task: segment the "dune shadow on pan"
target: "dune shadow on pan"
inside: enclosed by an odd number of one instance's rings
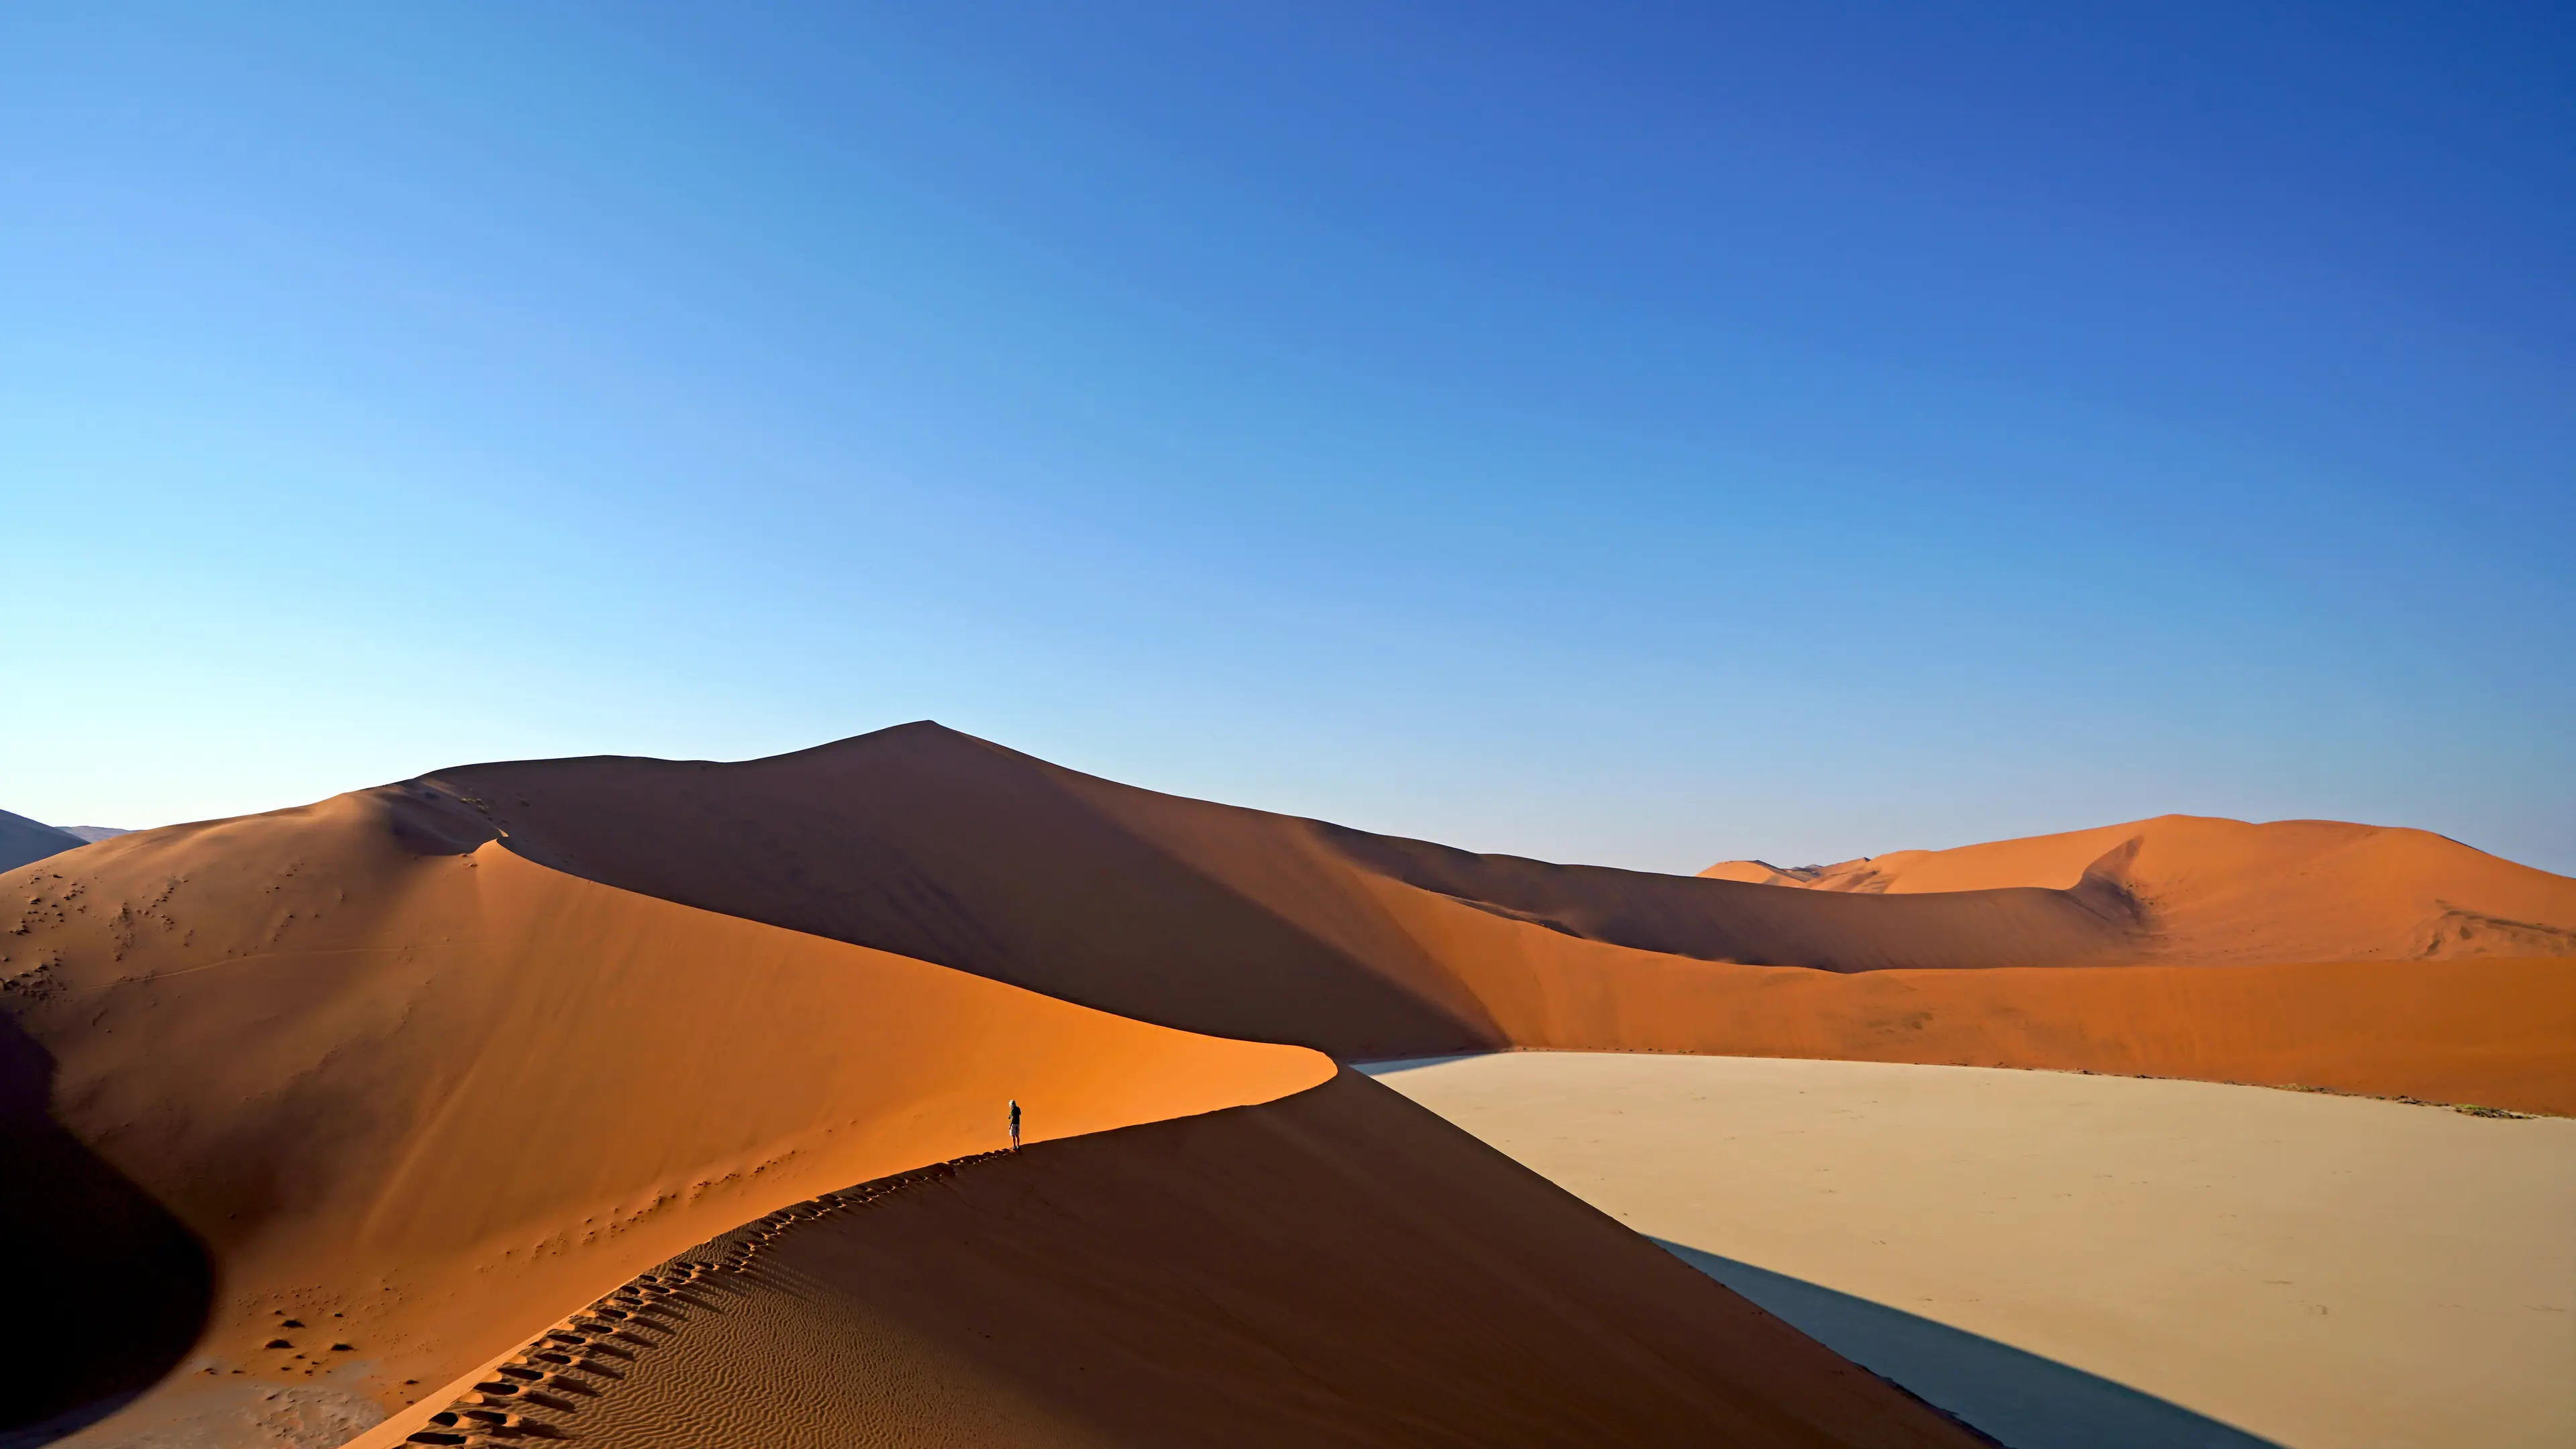
[[[1874,1302],[1671,1241],[1656,1238],[1659,1245],[1822,1343],[2013,1449],[2282,1449],[2274,1442],[2115,1382],[1999,1342]]]
[[[0,1447],[22,1449],[67,1436],[112,1411],[167,1374],[187,1354],[207,1322],[214,1282],[210,1254],[187,1227],[59,1124],[47,1112],[55,1060],[4,1013],[0,1013],[0,1240],[22,1249],[10,1273],[11,1316],[22,1331],[0,1382]]]

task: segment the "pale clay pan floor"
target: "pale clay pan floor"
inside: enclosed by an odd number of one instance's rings
[[[1853,1357],[2019,1449],[2285,1445],[2300,1449],[2576,1445],[2576,1120],[2488,1120],[2433,1107],[2199,1083],[1939,1066],[1630,1054],[1519,1052],[1367,1069],[1374,1075]]]

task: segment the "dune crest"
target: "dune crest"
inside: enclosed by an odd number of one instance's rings
[[[1592,1050],[1665,1050],[2046,1066],[2315,1085],[2537,1107],[2576,1099],[2560,970],[2488,951],[2494,970],[2446,971],[2461,941],[2430,942],[2420,901],[2527,922],[2576,924],[2576,884],[2412,831],[2150,822],[1986,852],[1980,874],[1920,875],[1954,889],[1798,889],[1486,855],[1147,791],[1079,774],[928,723],[741,764],[596,758],[463,767],[431,775],[513,849],[606,884],[947,964],[1119,1014],[1217,1035],[1303,1044],[1351,1061],[1523,1046]],[[2197,984],[2188,972],[2280,967],[2242,982]],[[2115,972],[2151,965],[2187,974],[2122,981]]]
[[[1255,1365],[1333,1359],[1329,1315],[1402,1316],[1399,1280],[1304,1241],[1280,1284],[1222,1278],[1265,1245],[1414,1212],[1359,1180],[1411,1170],[1371,1163],[1306,1225],[1277,1219],[1300,1176],[1393,1131],[1332,1082],[1332,1062],[1514,1047],[1857,1057],[2281,1082],[2576,1111],[2575,985],[2566,957],[2484,953],[2573,921],[2573,883],[2412,833],[2226,822],[2121,827],[1958,864],[1886,858],[1783,887],[1491,856],[1155,793],[1072,772],[930,724],[737,765],[611,757],[460,767],[297,810],[121,836],[0,875],[0,1128],[87,1196],[47,1201],[28,1237],[84,1221],[92,1258],[130,1244],[169,1263],[149,1343],[0,1405],[13,1421],[103,1411],[167,1371],[142,1400],[64,1443],[104,1446],[143,1430],[209,1441],[330,1446],[447,1385],[640,1269],[789,1204],[1002,1145],[1005,1102],[1028,1106],[1033,1143],[1268,1104],[1178,1153],[1090,1147],[1046,1162],[1119,1162],[1138,1175],[1086,1209],[1024,1165],[960,1174],[960,1184],[1016,1183],[1088,1226],[1060,1251],[1145,1263],[1153,1250],[1199,1252],[1246,1311],[1272,1327],[1229,1339],[1205,1321],[1196,1281],[1075,1276],[1026,1285],[1061,1331],[1125,1316],[1156,1345],[1032,1443],[1179,1432],[1132,1417],[1174,1374],[1231,1383]],[[1563,1287],[1491,1279],[1519,1272],[1502,1219],[1545,1218],[1543,1183],[1452,1165],[1480,1187],[1443,1211],[1479,1253],[1433,1271],[1421,1290],[1445,1301],[1491,1300],[1497,1358],[1419,1358],[1437,1383],[1342,1369],[1366,1402],[1324,1416],[1366,1440],[1460,1386],[1590,1362],[1610,1382],[1634,1332],[1605,1302],[1572,1340],[1545,1324]],[[1098,1215],[1204,1190],[1225,1217],[1198,1243],[1135,1235]],[[1777,1442],[1908,1442],[1921,1423],[1799,1437],[1798,1417],[1842,1390],[1785,1389],[1747,1410]],[[934,1380],[974,1357],[958,1322],[914,1318],[916,1367]],[[893,1241],[971,1241],[996,1219],[960,1187],[945,1213]],[[1731,1298],[1651,1308],[1667,1290],[1639,1280],[1638,1313],[1679,1314],[1653,1333],[1709,1333]],[[1017,1369],[960,1380],[1062,1406],[1081,1387]],[[864,1318],[896,1311],[876,1280],[815,1271]],[[78,1294],[77,1253],[34,1268],[37,1298]],[[1735,1423],[1667,1394],[1640,1424]],[[1199,1153],[1236,1164],[1253,1196],[1201,1182]],[[1243,1379],[1245,1400],[1298,1423],[1280,1384]],[[1546,1440],[1544,1412],[1493,1421],[1492,1438]],[[2344,961],[2266,954],[2324,940]]]
[[[606,757],[466,766],[422,777],[480,812],[480,828],[534,859],[615,887],[930,960],[1113,1012],[1210,1034],[1299,1043],[1352,1059],[1512,1045],[1475,983],[1481,967],[1416,934],[1386,888],[1459,902],[1525,930],[1698,959],[1859,971],[2120,961],[2144,949],[2134,922],[2071,891],[2023,888],[1916,899],[1782,892],[1720,881],[1484,855],[1137,789],[1066,770],[932,724],[911,724],[772,759],[726,764]]]
[[[1004,1144],[1006,1101],[1021,1101],[1032,1141],[1272,1099],[1330,1078],[1330,1062],[1295,1047],[1217,1040],[1103,1014],[919,961],[620,891],[540,866],[488,841],[465,806],[422,787],[390,787],[271,815],[124,836],[5,876],[18,930],[0,948],[12,1016],[47,1058],[54,1118],[203,1240],[221,1285],[194,1351],[152,1395],[72,1444],[194,1422],[237,1438],[262,1423],[295,1442],[334,1442],[683,1246],[814,1192]]]
[[[565,1323],[445,1408],[388,1422],[349,1449],[387,1449],[412,1432],[463,1434],[484,1414],[613,1449],[684,1443],[1036,1446],[1728,1444],[1753,1449],[1968,1446],[1982,1442],[1459,1130],[1366,1078],[1347,1072],[1329,1084],[1266,1104],[1071,1139],[832,1194],[691,1248]]]

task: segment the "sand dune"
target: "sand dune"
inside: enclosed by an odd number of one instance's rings
[[[2096,838],[1965,872],[1889,867],[1881,889],[1798,889],[1491,857],[1123,787],[922,724],[743,765],[600,758],[464,767],[278,814],[125,835],[0,875],[14,929],[0,941],[0,1146],[48,1189],[1,1205],[12,1237],[62,1249],[26,1271],[66,1331],[37,1351],[0,1423],[114,1407],[102,1395],[159,1385],[72,1443],[338,1443],[392,1405],[434,1393],[646,1267],[785,1203],[998,1146],[1010,1096],[1047,1149],[787,1233],[778,1252],[820,1254],[794,1290],[908,1356],[896,1386],[817,1388],[816,1424],[887,1412],[905,1394],[984,1394],[1031,1443],[1186,1437],[1152,1403],[1383,1442],[1444,1442],[1429,1427],[1490,1400],[1480,1443],[1546,1439],[1556,1398],[1644,1434],[1738,1423],[1753,1442],[1906,1442],[1923,1424],[1892,1418],[1761,1349],[1780,1392],[1746,1400],[1725,1368],[1691,1360],[1686,1394],[1648,1368],[1739,1309],[1573,1248],[1551,1259],[1527,1224],[1597,1246],[1539,1187],[1394,1124],[1357,1083],[1316,1091],[1330,1061],[1513,1046],[2005,1064],[2314,1085],[2576,1111],[2576,974],[2565,957],[2492,955],[2496,942],[2550,944],[2566,882],[2406,832],[2214,825]],[[980,1314],[1023,1292],[1028,1335],[996,1361],[922,1287],[882,1270],[881,1241],[982,1293]],[[679,1425],[761,1369],[729,1348],[689,1368],[646,1419]],[[1004,1286],[970,1261],[1004,1224],[1045,1258]],[[1507,1387],[1560,1361],[1619,1389],[1620,1408],[1567,1381],[1530,1400]],[[1071,1340],[1130,1345],[1095,1390],[1063,1374]],[[1071,1144],[1051,1141],[1264,1102],[1257,1110]],[[112,1262],[129,1276],[111,1323],[91,1275]],[[2323,940],[2350,959],[2264,960],[2264,953]],[[1204,1237],[1181,1236],[1161,1204],[1198,1203]],[[1380,1342],[1368,1325],[1409,1323],[1425,1343]],[[1455,1190],[1397,1160],[1423,1152]],[[769,1323],[756,1292],[733,1324]],[[1295,1282],[1260,1277],[1275,1251]]]
[[[604,1305],[619,1317],[580,1315],[445,1413],[505,1415],[595,1446],[1083,1445],[1971,1445],[1971,1437],[1469,1137],[1373,1083],[1351,1076],[1273,1103],[1054,1143],[824,1200],[682,1254]],[[377,1449],[412,1431],[407,1417],[351,1448]]]
[[[0,811],[0,870],[12,869],[89,843],[82,836],[5,811]]]
[[[2569,971],[2523,961],[2427,975],[2396,963],[2423,956],[2425,918],[2373,902],[2422,898],[2539,921],[2576,920],[2572,883],[2417,833],[2342,826],[2315,832],[2201,821],[2132,851],[2118,828],[2057,849],[2060,860],[2105,847],[2068,870],[1987,888],[1935,892],[1798,890],[1489,856],[1135,789],[1085,776],[931,725],[910,725],[787,756],[735,765],[604,758],[466,767],[430,777],[470,801],[515,851],[618,887],[931,960],[1139,1019],[1213,1034],[1306,1044],[1348,1060],[1520,1046],[1720,1052],[2039,1066],[2315,1085],[2562,1110],[2576,1095]],[[2271,975],[2204,982],[2178,968],[2209,959],[2236,968],[2274,948],[2332,944],[2383,969],[2317,965],[2330,955],[2277,955]],[[2195,874],[2185,849],[2206,834],[2226,846]],[[2177,898],[2196,911],[2186,932],[2168,928]],[[2137,962],[2165,963],[2160,975],[2119,977]]]
[[[382,1411],[467,1369],[679,1247],[824,1189],[1001,1145],[1006,1098],[1023,1101],[1034,1140],[1264,1100],[1326,1080],[1331,1064],[1298,1048],[1215,1040],[1109,1016],[925,963],[615,890],[538,866],[488,842],[456,802],[415,787],[348,795],[305,810],[131,835],[11,873],[2,885],[19,929],[0,948],[21,1066],[49,1074],[54,1120],[203,1243],[220,1285],[189,1355],[151,1396],[72,1442],[123,1442],[144,1430],[236,1443],[273,1431],[296,1443],[336,1443]],[[36,1419],[171,1366],[128,1355],[120,1386],[79,1379],[71,1362],[25,1380],[11,1420]],[[82,1301],[90,1264],[40,1254],[19,1301]],[[47,1176],[54,1202],[12,1206],[76,1223],[103,1191]],[[65,1358],[93,1363],[101,1345],[53,1342]]]
[[[2440,1109],[2200,1084],[1921,1066],[1517,1052],[1395,1071],[1381,1078],[1850,1354],[2019,1449],[2204,1449],[2557,1446],[2576,1441],[2576,1235],[2576,1121],[2479,1119]]]
[[[2563,958],[2207,966],[2119,966],[1834,972],[1712,963],[1628,949],[1523,926],[1449,898],[1427,895],[1389,882],[1380,886],[1390,912],[1442,959],[1455,961],[1500,1029],[1515,1045],[1562,1050],[1611,1050],[2017,1067],[2310,1087],[2576,1115],[2576,963]]]
[[[1919,898],[1826,895],[1469,853],[1115,785],[923,723],[790,755],[730,765],[611,757],[459,767],[426,778],[476,803],[515,851],[605,884],[943,963],[1126,1015],[1216,1034],[1296,1042],[1350,1057],[1508,1045],[1473,977],[1478,968],[1419,938],[1395,901],[1462,901],[1517,928],[1690,957],[1847,970],[2053,964],[2129,958],[2138,948],[2122,900],[2031,888]]]
[[[1917,895],[2027,887],[2117,893],[2136,900],[2150,958],[2180,962],[2301,961],[2576,955],[2576,880],[2518,865],[2426,831],[2325,821],[2247,822],[2175,815],[2095,829],[1935,851],[1909,850],[1834,865],[1785,871],[1758,861],[1724,862],[1702,873],[1708,878],[1782,885],[1818,892]]]

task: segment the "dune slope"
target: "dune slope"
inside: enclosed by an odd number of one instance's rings
[[[1973,1438],[1446,1123],[1365,1079],[1350,1075],[1276,1102],[1040,1146],[827,1198],[693,1249],[561,1329],[449,1410],[459,1432],[487,1413],[594,1445],[1430,1445],[1651,1444],[1967,1446]],[[404,1420],[353,1449],[393,1440]]]
[[[424,778],[474,804],[512,849],[575,874],[642,893],[938,962],[1114,1012],[1208,1033],[1295,1042],[1352,1058],[1497,1046],[1514,1040],[1478,992],[1475,963],[1451,958],[1413,934],[1389,897],[1462,901],[1518,928],[1692,957],[1847,970],[2050,964],[2127,958],[2136,951],[2124,901],[2073,891],[2025,889],[1914,899],[1787,892],[1713,881],[1486,856],[1139,790],[1061,769],[931,724],[905,726],[790,755],[729,765],[610,757],[468,766]]]
[[[2562,957],[2215,965],[2144,965],[1840,972],[1702,962],[1528,928],[1468,905],[1384,882],[1388,909],[1443,959],[1457,960],[1495,1019],[1518,1046],[1581,1051],[1613,1050],[2036,1068],[2309,1087],[2576,1115],[2576,963]]]
[[[1933,851],[1911,850],[1792,872],[1749,861],[1724,862],[1703,872],[1705,878],[1761,882],[1816,892],[1919,896],[2013,888],[2115,891],[2135,901],[2151,958],[2179,962],[2307,961],[2576,955],[2576,881],[2507,861],[2426,831],[2325,821],[2250,822],[2173,815],[2095,829]]]
[[[1501,1047],[1694,1051],[2051,1066],[2311,1084],[2553,1109],[2576,1093],[2564,974],[2539,964],[2447,969],[2505,937],[2458,921],[2576,922],[2572,883],[2414,832],[2188,822],[2134,847],[2129,826],[2055,841],[2044,872],[2003,851],[2009,869],[1920,877],[1955,889],[1805,890],[1487,856],[1115,785],[923,723],[741,765],[600,757],[464,767],[428,777],[477,809],[482,827],[533,858],[626,889],[919,957],[1137,1018],[1215,1034],[1300,1043],[1357,1061]],[[2111,974],[2148,964],[2175,971],[2279,965],[2274,975],[2227,983]],[[2388,961],[2373,971],[2316,963]],[[2381,909],[2391,899],[2448,905]]]
[[[212,1258],[220,1286],[190,1357],[153,1394],[71,1442],[119,1442],[139,1431],[331,1444],[689,1242],[820,1190],[1001,1145],[1006,1099],[1022,1101],[1033,1140],[1265,1100],[1326,1080],[1331,1064],[1297,1048],[1217,1040],[1108,1016],[923,962],[627,893],[550,870],[489,843],[470,809],[415,786],[343,796],[303,810],[127,836],[0,876],[15,930],[0,940],[8,1013],[50,1065],[52,1117],[96,1162],[160,1204]]]

